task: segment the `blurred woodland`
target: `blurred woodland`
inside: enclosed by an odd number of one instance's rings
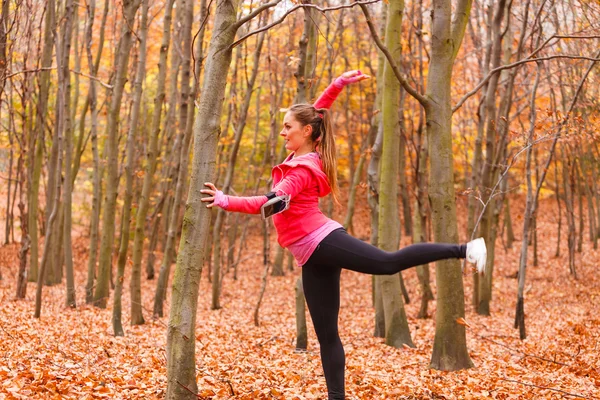
[[[317,399],[326,394],[316,339],[306,314],[299,271],[290,253],[277,245],[272,221],[203,207],[198,190],[211,181],[228,194],[250,196],[269,192],[271,168],[287,156],[279,134],[285,109],[294,103],[313,102],[341,72],[359,69],[373,78],[346,87],[332,107],[341,189],[340,205],[329,196],[321,199],[321,209],[355,236],[387,250],[422,241],[463,242],[482,236],[488,245],[488,272],[480,277],[455,259],[419,267],[396,276],[375,278],[343,272],[340,328],[348,359],[346,377],[349,399],[600,398],[600,280],[596,268],[600,261],[600,3],[586,0],[500,0],[496,1],[448,0],[275,0],[271,1],[191,0],[0,0],[0,270],[0,398]]]

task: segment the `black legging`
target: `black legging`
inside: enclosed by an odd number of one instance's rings
[[[344,350],[338,332],[338,318],[340,302],[340,274],[342,268],[372,275],[391,275],[411,267],[449,258],[466,258],[466,245],[427,243],[413,244],[395,252],[386,252],[347,234],[345,230],[340,228],[330,233],[319,245],[302,269],[303,289],[320,347],[322,364],[330,400],[345,399],[344,381],[345,359]]]

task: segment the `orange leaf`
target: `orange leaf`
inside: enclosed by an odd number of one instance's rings
[[[468,327],[470,327],[470,326],[466,321],[465,319],[461,317],[462,318],[457,318],[456,321],[458,324]]]

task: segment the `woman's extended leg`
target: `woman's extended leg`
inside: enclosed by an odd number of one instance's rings
[[[420,243],[411,245],[394,252],[387,252],[351,236],[344,229],[337,229],[329,234],[319,245],[318,250],[313,254],[312,261],[322,265],[338,265],[343,268],[363,273],[378,275],[390,275],[412,267],[444,259],[455,258],[466,258],[466,245],[435,243]]]
[[[341,269],[333,264],[324,265],[312,262],[312,257],[302,268],[303,289],[315,331],[320,345],[321,359],[328,391],[329,400],[344,400],[344,389],[345,355],[338,331],[338,318],[340,302],[340,275]]]

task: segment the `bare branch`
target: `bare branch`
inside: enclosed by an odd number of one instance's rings
[[[301,8],[313,8],[321,12],[332,11],[347,8],[351,8],[356,5],[367,4],[371,4],[380,2],[382,0],[370,0],[366,1],[359,1],[345,5],[338,6],[332,7],[320,7],[313,4],[300,4],[295,6],[291,8],[283,14],[281,18],[265,26],[251,32],[250,32],[234,42],[230,45],[229,49],[232,49],[238,45],[249,37],[255,35],[259,33],[267,30],[281,23],[285,20],[288,15]],[[241,25],[238,20],[238,27]]]
[[[547,45],[551,40],[556,39],[600,39],[600,35],[589,35],[585,36],[573,35],[552,35],[552,36],[548,38],[545,42],[532,52],[528,57],[529,58],[533,57],[540,51],[547,46]],[[555,44],[559,41],[556,42],[552,44]]]
[[[592,69],[596,64],[596,60],[589,65],[587,70],[581,79],[578,86],[566,115],[564,119],[561,121],[556,138],[552,144],[552,147],[550,151],[541,176],[537,185],[533,206],[533,213],[537,212],[537,201],[550,164],[554,154],[554,150],[556,145],[562,129],[566,124],[573,110],[583,86]],[[596,58],[600,57],[600,51],[597,52]]]
[[[34,73],[53,70],[57,69],[57,67],[42,67],[40,68],[32,69],[28,70],[24,70],[11,73],[5,76],[4,79],[8,79],[21,74]],[[70,72],[83,76],[98,82],[104,87],[111,90],[113,89],[113,86],[106,83],[102,81],[98,78],[84,73],[80,71],[78,71],[71,69]]]
[[[503,347],[516,353],[521,353],[524,357],[522,358],[528,358],[526,357],[534,358],[551,363],[552,363],[563,366],[570,366],[570,365],[546,358],[535,355],[529,354],[520,350],[511,347],[507,345],[493,340],[485,336],[479,335],[480,338],[487,341],[497,345]]]
[[[547,173],[550,163],[553,157],[554,151],[562,130],[568,121],[572,111],[577,101],[578,97],[587,78],[592,69],[595,65],[597,61],[600,61],[600,50],[592,61],[593,61],[580,81],[569,108],[563,120],[560,123],[556,135],[548,136],[539,139],[532,142],[518,151],[513,157],[510,164],[505,169],[492,189],[490,196],[484,206],[471,234],[471,239],[473,239],[475,232],[476,232],[482,217],[490,201],[498,194],[496,190],[508,172],[515,163],[518,156],[529,148],[539,143],[553,139],[552,146],[550,150],[549,155],[545,164],[542,175],[537,184],[535,198],[532,213],[537,212],[537,200]]]
[[[566,395],[585,399],[589,397],[585,396],[564,391],[560,389],[556,389],[551,387],[540,386],[533,384],[520,381],[501,377],[497,378],[504,381],[506,381],[521,384],[527,386],[554,391],[565,394]]]
[[[465,101],[479,91],[489,80],[494,74],[499,72],[519,66],[526,63],[545,61],[560,58],[572,59],[579,60],[587,60],[596,62],[600,60],[600,58],[590,57],[586,56],[566,55],[554,55],[550,56],[535,58],[527,58],[513,63],[500,66],[491,70],[485,78],[473,89],[463,96],[459,102],[453,107],[452,112],[456,112],[464,103]]]
[[[371,20],[369,12],[364,3],[358,3],[365,16],[371,34],[376,44],[385,56],[389,63],[395,75],[404,89],[424,107],[428,105],[428,101],[426,97],[410,85],[404,76],[400,72],[391,54],[378,35],[376,29]]]
[[[9,74],[5,75],[6,76],[2,79],[8,79],[21,74],[34,73],[39,72],[53,70],[57,68],[55,67],[43,67],[39,68],[19,71]]]
[[[237,29],[247,22],[251,20],[261,13],[261,12],[266,10],[275,6],[281,2],[281,0],[276,0],[271,2],[270,2],[263,5],[259,7],[243,18],[242,18],[236,22],[236,29]]]
[[[102,81],[98,78],[94,76],[86,74],[80,71],[72,70],[71,68],[70,72],[86,77],[90,79],[98,82],[102,86],[106,88],[111,90],[113,89],[113,85],[110,85]]]

